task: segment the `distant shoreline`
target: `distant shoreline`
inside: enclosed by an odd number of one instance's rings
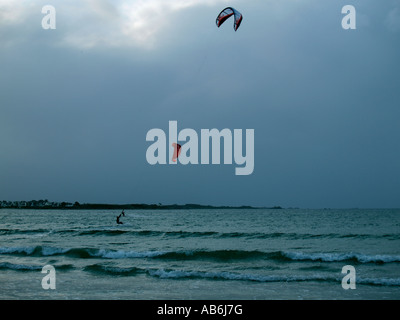
[[[0,209],[6,208],[13,209],[53,209],[96,210],[119,210],[123,209],[130,210],[128,209],[145,210],[160,210],[203,209],[284,209],[279,206],[268,207],[238,206],[218,206],[194,204],[186,204],[182,205],[174,204],[169,205],[157,204],[115,204],[87,203],[81,204],[78,202],[73,203],[65,202],[50,202],[47,200],[31,201],[0,201]]]

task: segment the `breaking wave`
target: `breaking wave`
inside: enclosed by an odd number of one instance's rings
[[[84,271],[111,276],[135,276],[142,274],[152,277],[163,279],[181,280],[190,279],[198,279],[238,281],[267,282],[320,282],[335,282],[340,283],[342,279],[340,276],[316,275],[266,275],[229,272],[221,272],[199,271],[189,270],[159,269],[131,267],[116,267],[99,264],[95,264],[84,267]],[[365,285],[394,286],[400,286],[400,278],[357,278],[357,283]]]
[[[7,255],[38,256],[57,256],[61,255],[76,258],[87,259],[92,258],[115,259],[142,258],[180,260],[220,260],[224,261],[235,260],[249,260],[260,259],[271,260],[279,262],[304,261],[337,262],[353,262],[361,264],[366,263],[375,263],[379,264],[400,262],[400,255],[371,255],[356,253],[315,253],[295,252],[277,251],[267,252],[256,250],[193,250],[171,251],[148,251],[120,250],[89,248],[61,248],[42,246],[33,246],[31,247],[0,247],[0,254]]]
[[[0,235],[18,235],[35,234],[39,233],[44,234],[56,233],[63,234],[68,234],[80,236],[110,236],[129,235],[141,237],[143,236],[160,237],[183,238],[209,237],[214,238],[235,238],[258,239],[274,239],[278,238],[294,240],[315,239],[332,239],[336,238],[353,239],[366,239],[383,238],[391,240],[395,240],[400,238],[400,234],[356,234],[348,233],[344,234],[334,233],[315,234],[309,233],[296,233],[274,232],[269,233],[255,232],[227,232],[205,231],[186,231],[182,230],[172,231],[150,230],[128,230],[112,228],[82,229],[62,229],[58,230],[48,229],[41,229],[43,228],[29,230],[23,229],[10,229],[4,228],[0,230]]]

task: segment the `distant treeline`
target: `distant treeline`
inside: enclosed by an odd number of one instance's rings
[[[139,210],[152,209],[150,210],[161,209],[165,210],[174,209],[233,209],[283,209],[279,206],[269,207],[238,206],[217,206],[194,204],[186,204],[182,205],[174,204],[170,205],[156,204],[107,204],[87,203],[81,204],[78,202],[73,203],[67,202],[50,202],[47,200],[33,200],[29,201],[0,201],[0,208],[29,209],[95,209],[99,210],[102,209],[107,210],[120,209],[134,209]]]

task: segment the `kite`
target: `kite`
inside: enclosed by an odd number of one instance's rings
[[[173,162],[176,162],[178,157],[179,157],[181,150],[181,145],[176,143],[172,143],[172,145],[174,149],[174,151],[172,159]]]
[[[243,18],[242,14],[233,8],[232,7],[228,7],[221,11],[216,20],[216,23],[219,28],[226,20],[232,16],[234,16],[234,29],[236,32],[241,23]]]

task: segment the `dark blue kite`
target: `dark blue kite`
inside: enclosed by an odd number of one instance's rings
[[[228,7],[221,11],[216,20],[216,23],[219,28],[226,20],[232,16],[234,16],[234,30],[236,31],[239,27],[241,23],[243,18],[242,14],[233,8],[232,7]]]

